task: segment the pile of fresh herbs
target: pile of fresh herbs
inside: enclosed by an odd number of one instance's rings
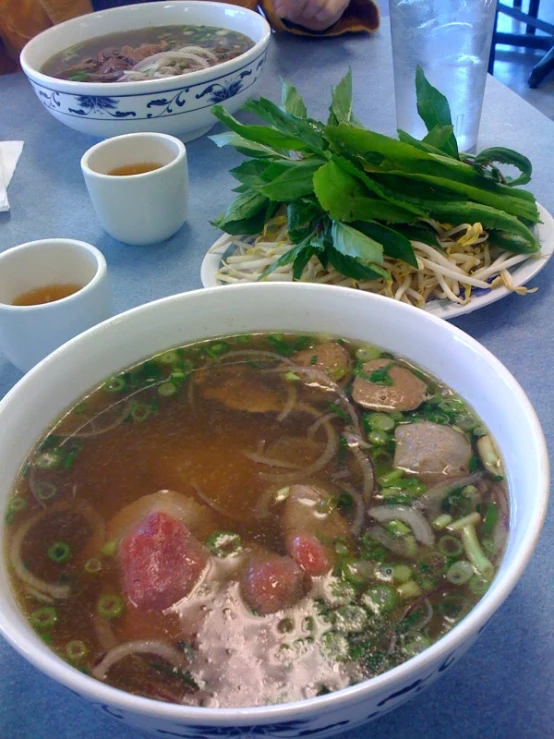
[[[527,157],[507,148],[490,148],[475,156],[459,153],[447,99],[428,82],[421,68],[417,68],[416,83],[418,111],[429,133],[420,141],[399,130],[399,140],[366,129],[353,115],[351,69],[334,89],[327,124],[308,117],[304,101],[294,87],[283,80],[281,106],[263,98],[248,101],[242,108],[261,117],[268,125],[244,125],[218,104],[211,110],[231,131],[211,137],[218,146],[231,145],[249,158],[230,172],[240,182],[234,202],[212,223],[230,235],[258,235],[275,215],[286,211],[289,236],[294,246],[266,270],[262,277],[280,266],[293,263],[293,277],[298,280],[311,258],[316,255],[325,269],[329,264],[345,276],[357,279],[391,279],[384,266],[384,255],[418,267],[410,240],[417,240],[441,249],[435,230],[422,219],[431,219],[452,225],[480,223],[488,231],[490,243],[508,251],[532,254],[541,248],[531,229],[540,220],[533,194],[516,186],[529,183],[532,167]],[[513,165],[520,174],[515,180],[504,176],[496,164]]]

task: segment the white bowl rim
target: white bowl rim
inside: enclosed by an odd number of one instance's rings
[[[29,41],[22,49],[19,60],[22,68],[26,75],[38,84],[69,94],[82,94],[97,95],[101,94],[121,97],[124,93],[119,92],[120,87],[129,95],[149,92],[153,94],[166,88],[170,83],[179,87],[192,85],[196,82],[209,79],[214,70],[220,75],[232,71],[238,62],[242,63],[259,55],[267,45],[271,34],[271,28],[264,16],[248,8],[214,0],[173,0],[169,2],[159,0],[145,4],[138,3],[103,10],[72,18],[43,31]],[[60,33],[60,29],[67,28],[86,17],[93,16],[101,23],[105,16],[131,14],[141,8],[144,13],[151,13],[156,17],[155,10],[163,8],[193,7],[195,9],[215,9],[220,10],[231,9],[259,21],[262,36],[251,48],[234,58],[205,69],[190,72],[185,75],[140,81],[104,83],[98,82],[80,82],[60,79],[43,73],[32,65],[27,59],[28,53],[42,44],[45,38]],[[99,33],[88,38],[100,37],[107,34]],[[183,84],[179,85],[179,80],[183,80]]]
[[[158,307],[176,305],[182,312],[184,302],[207,299],[215,292],[227,294],[232,303],[233,291],[255,292],[302,290],[313,295],[331,290],[350,295],[348,299],[375,302],[383,310],[392,305],[400,315],[418,311],[423,321],[433,324],[436,331],[452,334],[481,355],[505,384],[510,387],[520,407],[524,409],[532,431],[539,461],[537,477],[541,481],[540,504],[533,512],[517,557],[509,569],[496,578],[494,592],[488,591],[459,624],[420,654],[381,675],[326,695],[283,704],[238,708],[215,708],[175,705],[134,695],[109,686],[79,672],[50,652],[34,651],[35,637],[26,630],[22,617],[13,631],[6,629],[2,603],[0,601],[0,632],[13,647],[37,668],[71,690],[90,700],[137,715],[143,715],[183,725],[210,726],[239,726],[258,721],[262,724],[305,719],[314,714],[327,713],[363,699],[364,694],[386,690],[390,684],[400,683],[412,673],[420,673],[470,639],[478,626],[484,627],[513,589],[523,573],[537,542],[546,513],[549,493],[549,461],[545,437],[537,415],[521,386],[509,371],[488,349],[459,328],[431,314],[388,298],[343,287],[308,283],[278,283],[229,285],[224,292],[217,287],[200,289],[169,296],[138,306],[104,321],[67,342],[33,368],[0,401],[0,411],[16,397],[25,392],[27,384],[35,384],[43,366],[61,364],[65,357],[78,350],[97,332],[105,332],[108,325],[117,325]]]

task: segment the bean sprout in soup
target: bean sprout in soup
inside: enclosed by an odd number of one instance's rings
[[[103,83],[148,80],[182,75],[190,72],[208,68],[237,57],[254,46],[254,41],[244,34],[224,28],[200,25],[175,25],[144,28],[104,35],[70,47],[50,58],[41,69],[41,73],[57,78],[81,82],[99,82]]]
[[[509,522],[502,461],[488,432],[465,402],[437,379],[379,348],[335,338],[287,334],[227,336],[166,351],[111,377],[79,400],[43,437],[26,462],[6,507],[7,555],[13,587],[23,612],[39,637],[71,665],[98,680],[138,695],[186,705],[234,707],[279,703],[322,695],[379,675],[423,651],[463,619],[489,587],[503,554]]]

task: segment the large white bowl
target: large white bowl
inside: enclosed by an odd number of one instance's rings
[[[209,110],[214,103],[221,103],[231,112],[235,111],[255,92],[263,71],[271,33],[269,25],[261,15],[247,9],[218,2],[177,0],[173,2],[157,2],[125,6],[82,16],[55,26],[39,34],[24,47],[20,57],[21,66],[46,110],[64,124],[81,132],[104,138],[127,133],[154,131],[178,136],[186,142],[204,135],[217,122]],[[243,33],[255,42],[254,47],[234,59],[210,68],[178,77],[125,83],[88,83],[56,79],[40,72],[42,65],[55,54],[75,44],[106,34],[152,26],[176,25],[180,24],[217,26]]]
[[[208,739],[223,736],[325,736],[349,729],[393,709],[424,688],[455,663],[475,640],[518,581],[537,541],[545,513],[549,483],[547,451],[540,424],[524,392],[503,365],[482,346],[455,327],[420,310],[380,297],[338,287],[305,284],[269,283],[209,289],[166,298],[114,317],[69,342],[40,363],[0,402],[0,508],[4,510],[15,475],[38,438],[58,416],[84,392],[118,370],[153,353],[179,344],[229,333],[272,330],[286,330],[332,334],[374,343],[407,357],[446,382],[471,404],[495,437],[504,459],[510,495],[511,519],[507,550],[493,584],[475,608],[450,632],[424,652],[384,674],[339,692],[299,702],[263,707],[232,709],[196,708],[167,704],[121,692],[78,672],[51,652],[32,630],[22,616],[10,588],[5,563],[0,568],[0,630],[10,643],[39,669],[113,717],[135,727],[164,735]]]

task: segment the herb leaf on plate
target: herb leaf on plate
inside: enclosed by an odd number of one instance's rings
[[[353,115],[351,69],[333,89],[327,124],[311,118],[301,96],[293,85],[283,80],[280,106],[264,98],[248,101],[242,109],[263,119],[263,125],[244,124],[219,105],[212,107],[213,114],[231,130],[211,137],[218,146],[230,145],[249,159],[230,171],[239,183],[235,200],[212,223],[232,235],[262,233],[277,213],[286,226],[293,247],[278,256],[262,274],[262,278],[281,266],[292,265],[293,279],[299,279],[312,257],[355,280],[393,279],[385,266],[385,258],[419,268],[411,241],[417,241],[444,253],[432,223],[446,223],[453,227],[475,223],[489,230],[491,241],[514,253],[531,254],[541,249],[531,227],[540,220],[534,195],[517,186],[529,182],[532,170],[529,160],[519,153],[498,146],[475,155],[459,153],[447,99],[427,81],[422,69],[418,68],[415,79],[418,111],[429,133],[420,142],[401,130],[396,139],[365,128]],[[517,168],[519,175],[511,179],[499,169],[500,164]]]

